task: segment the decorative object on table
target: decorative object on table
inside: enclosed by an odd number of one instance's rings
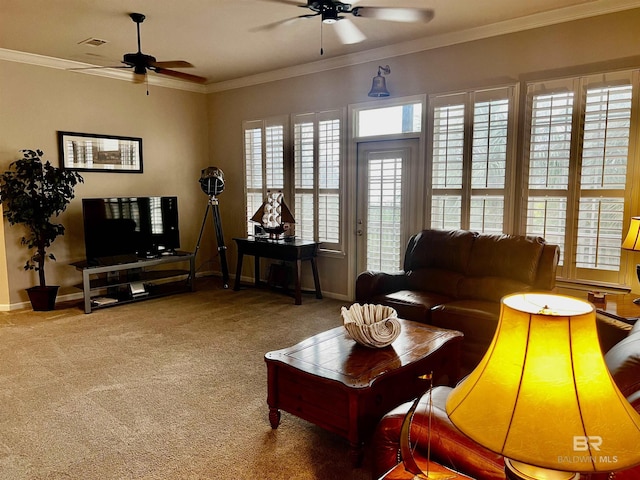
[[[4,214],[10,225],[23,224],[29,233],[20,240],[29,250],[35,249],[35,253],[25,262],[24,269],[37,271],[40,285],[27,289],[34,310],[53,310],[59,286],[47,286],[45,276],[45,259],[55,260],[55,255],[46,252],[57,237],[66,231],[63,225],[50,222],[52,217],[57,217],[63,212],[74,197],[74,186],[84,181],[80,174],[52,166],[49,161],[42,163],[43,151],[22,150],[23,158],[10,164],[10,169],[0,176],[0,197],[5,207]]]
[[[635,251],[640,251],[640,217],[632,217],[627,235],[624,240],[622,244],[622,248],[626,250]],[[637,264],[636,269],[636,273],[640,283],[640,264]],[[640,298],[635,298],[634,303],[640,304]]]
[[[594,304],[599,306],[604,305],[606,305],[606,294],[605,292],[593,291],[589,291],[588,294],[588,301]]]
[[[118,173],[143,173],[142,138],[120,136],[58,131],[58,143],[61,168],[67,170]]]
[[[388,75],[392,72],[388,64],[385,66],[379,66],[377,75],[373,77],[371,90],[369,91],[368,96],[377,98],[382,97],[386,97],[390,96],[390,92],[387,89],[386,84],[386,80],[383,75]]]
[[[429,469],[431,462],[430,456],[431,434],[431,423],[433,404],[432,398],[433,380],[433,371],[429,374],[420,376],[420,380],[429,380],[429,388],[424,394],[416,398],[404,419],[402,424],[400,438],[400,453],[405,470],[414,475],[414,479],[421,479],[444,480],[457,477],[455,475],[442,472],[434,472]],[[427,398],[428,417],[429,419],[427,437],[427,468],[426,472],[421,469],[414,458],[411,442],[411,428],[413,417],[421,400],[426,394]]]
[[[268,233],[270,239],[279,239],[281,234],[289,230],[291,224],[295,224],[295,220],[284,200],[284,195],[280,192],[274,193],[268,192],[264,201],[252,217],[251,221],[255,222],[261,225],[264,231]]]
[[[202,191],[210,197],[204,214],[195,252],[197,256],[206,221],[210,208],[212,212],[214,227],[216,235],[223,279],[223,288],[228,288],[229,280],[228,266],[226,256],[226,248],[219,209],[219,201],[217,197],[224,191],[225,183],[223,171],[217,167],[209,167],[201,171],[201,176],[199,181]]]
[[[382,348],[390,345],[400,335],[401,329],[396,310],[390,307],[382,305],[366,304],[362,305],[355,303],[350,308],[342,307],[341,312],[344,326],[351,338],[361,345],[374,348]]]
[[[613,381],[601,353],[593,304],[578,299],[554,294],[527,293],[508,295],[502,299],[500,320],[492,343],[480,364],[449,394],[445,408],[450,419],[462,432],[481,445],[504,456],[507,478],[546,479],[576,479],[580,472],[589,473],[608,472],[627,468],[640,463],[640,416],[628,402]]]

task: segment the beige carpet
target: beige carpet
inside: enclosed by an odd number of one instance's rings
[[[196,292],[110,308],[84,314],[78,303],[60,306],[53,312],[0,312],[0,480],[39,479],[370,479],[370,452],[366,450],[363,468],[353,469],[347,457],[347,441],[283,411],[280,428],[271,430],[266,402],[266,371],[264,353],[291,345],[314,334],[340,324],[339,310],[342,303],[331,299],[318,300],[312,295],[304,295],[302,306],[293,306],[293,299],[278,292],[247,287],[238,292],[222,289],[220,279],[198,279]]]

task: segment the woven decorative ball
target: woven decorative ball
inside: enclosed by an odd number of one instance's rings
[[[382,305],[364,304],[355,303],[349,308],[341,307],[341,314],[344,326],[350,337],[358,343],[364,346],[374,348],[382,348],[391,344],[400,334],[401,326],[398,320],[396,310],[390,307]]]

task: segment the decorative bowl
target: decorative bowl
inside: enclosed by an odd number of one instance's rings
[[[355,303],[350,308],[341,307],[341,314],[344,326],[350,337],[359,344],[367,347],[376,348],[382,348],[388,346],[399,336],[401,328],[400,323],[398,320],[396,310],[390,307],[382,305],[366,304],[362,305]]]

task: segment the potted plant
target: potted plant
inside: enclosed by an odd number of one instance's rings
[[[23,224],[29,232],[20,240],[30,251],[36,249],[24,266],[24,270],[35,270],[39,276],[39,285],[27,289],[34,310],[53,310],[59,286],[47,286],[45,278],[45,259],[55,260],[54,255],[46,252],[58,235],[63,235],[65,230],[63,225],[50,222],[52,218],[63,212],[74,197],[74,186],[84,181],[78,173],[55,167],[48,161],[43,163],[41,150],[21,150],[23,158],[10,164],[9,170],[0,175],[0,199],[4,205],[4,214],[10,225]]]

